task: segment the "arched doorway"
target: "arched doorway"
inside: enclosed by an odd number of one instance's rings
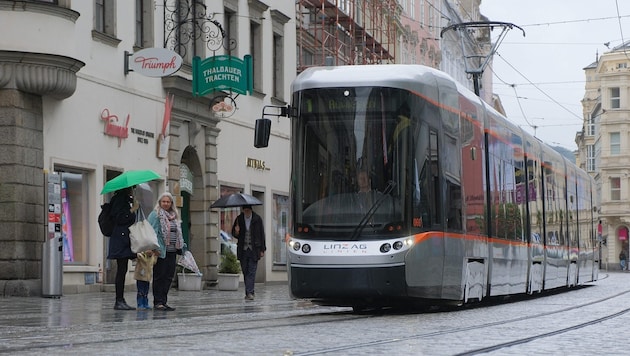
[[[203,275],[204,280],[212,279],[212,274],[210,273],[212,266],[216,269],[216,261],[210,258],[212,250],[216,250],[208,233],[207,205],[204,199],[205,195],[205,186],[203,172],[197,151],[192,146],[188,146],[183,152],[180,163],[180,179],[179,183],[181,200],[179,209],[181,214],[182,222],[182,230],[185,241]]]

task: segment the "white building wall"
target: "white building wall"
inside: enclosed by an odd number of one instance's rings
[[[287,280],[286,271],[283,267],[274,269],[273,262],[273,249],[279,247],[272,240],[273,233],[272,228],[273,194],[289,195],[290,163],[290,120],[285,117],[270,117],[272,121],[271,137],[267,148],[254,148],[254,128],[255,120],[260,118],[264,105],[283,105],[277,98],[272,99],[273,82],[273,29],[270,9],[264,12],[262,21],[263,77],[262,93],[258,92],[251,96],[238,96],[237,101],[238,109],[232,117],[222,119],[217,126],[221,130],[217,138],[218,164],[217,174],[220,184],[238,187],[243,187],[243,192],[250,194],[263,188],[265,197],[263,207],[254,207],[255,211],[263,216],[267,239],[267,251],[264,265],[266,270],[258,272],[259,277],[263,271],[267,281]],[[292,19],[283,26],[284,47],[283,71],[284,81],[284,95],[282,99],[286,106],[290,99],[290,85],[296,74],[296,66],[294,4],[290,2],[263,1]],[[240,58],[249,52],[249,20],[247,12],[243,12],[239,20],[237,51]],[[264,162],[265,170],[248,167],[247,162],[248,157]],[[239,4],[239,11],[248,6],[248,1],[242,0]]]
[[[23,33],[18,37],[4,36],[1,51],[18,51],[70,57],[86,63],[77,73],[76,92],[63,101],[43,95],[43,152],[44,170],[51,172],[60,167],[85,172],[87,179],[86,197],[90,224],[87,228],[87,260],[64,266],[64,284],[83,284],[83,273],[96,272],[100,264],[105,269],[107,248],[96,222],[102,200],[100,192],[106,180],[105,172],[110,169],[122,171],[136,169],[153,169],[165,179],[174,180],[173,166],[180,165],[184,149],[195,148],[204,174],[216,172],[218,179],[203,175],[200,185],[204,185],[202,201],[207,207],[215,198],[206,187],[224,182],[243,187],[244,192],[250,193],[252,188],[265,194],[265,202],[260,211],[265,219],[268,252],[260,268],[265,280],[286,280],[286,269],[273,267],[271,251],[275,248],[272,239],[273,193],[288,195],[290,150],[289,145],[290,122],[288,118],[273,118],[272,133],[268,148],[257,149],[253,147],[255,119],[260,118],[264,105],[287,105],[290,99],[290,85],[296,73],[294,3],[285,1],[207,0],[208,13],[214,13],[221,23],[224,3],[238,3],[238,31],[236,56],[241,58],[250,52],[249,7],[253,5],[269,6],[262,19],[262,91],[249,95],[234,95],[238,110],[229,118],[214,118],[209,106],[207,112],[199,112],[200,122],[209,125],[216,119],[219,132],[214,146],[206,141],[213,135],[207,132],[196,135],[196,130],[204,129],[183,116],[174,113],[171,124],[172,141],[168,158],[158,158],[156,154],[157,137],[161,130],[166,92],[162,78],[150,78],[134,72],[124,73],[125,51],[134,53],[134,2],[116,1],[116,43],[104,43],[93,35],[94,1],[59,1],[63,5],[68,3],[78,15],[75,22],[34,11],[0,11],[0,29],[10,28],[12,33]],[[271,10],[276,10],[289,19],[283,26],[284,49],[283,58],[284,93],[282,98],[272,98],[273,60],[273,30]],[[124,125],[129,114],[129,137],[121,140],[104,134],[105,124],[101,117],[105,108],[119,119],[118,125]],[[164,47],[164,9],[160,2],[154,2],[154,47]],[[216,224],[218,212],[208,210],[198,217],[200,227]],[[247,157],[265,162],[265,171],[246,166]],[[204,239],[217,239],[211,228],[202,232]],[[175,189],[163,181],[155,186],[159,191]],[[192,76],[181,69],[175,76],[190,80]],[[213,158],[213,147],[217,148],[217,159]],[[126,284],[136,283],[130,275]],[[212,94],[203,97],[210,103]],[[216,261],[217,256],[210,256],[209,261]],[[212,243],[203,249],[217,247]],[[138,130],[144,133],[135,133],[130,129]]]

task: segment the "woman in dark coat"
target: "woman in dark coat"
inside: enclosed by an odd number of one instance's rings
[[[135,212],[139,206],[136,202],[134,205],[133,186],[116,191],[110,202],[111,206],[111,213],[114,219],[115,225],[111,236],[109,240],[108,254],[107,259],[116,260],[117,265],[117,269],[115,281],[115,287],[116,299],[114,309],[119,310],[136,310],[127,304],[124,298],[124,293],[125,279],[128,269],[129,259],[136,259],[136,254],[131,251],[129,235],[129,227],[136,222],[136,216]]]

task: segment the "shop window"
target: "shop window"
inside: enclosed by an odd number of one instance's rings
[[[61,176],[62,216],[61,226],[62,230],[64,263],[69,264],[87,264],[88,258],[90,222],[89,217],[90,197],[88,193],[87,172],[74,172],[60,171]]]
[[[226,239],[232,238],[232,226],[236,218],[240,213],[241,208],[237,207],[232,208],[224,208],[220,209],[220,237],[222,245],[226,242],[227,243]],[[222,197],[234,193],[238,193],[242,192],[242,188],[231,187],[233,186],[222,185],[220,188],[220,197]],[[230,242],[236,243],[235,240]]]
[[[285,238],[288,228],[289,204],[289,197],[284,195],[273,194],[273,202],[274,210],[272,214],[272,226],[273,262],[274,265],[286,265],[286,249]]]

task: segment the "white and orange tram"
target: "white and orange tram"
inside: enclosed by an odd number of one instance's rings
[[[508,120],[442,72],[419,65],[371,65],[311,68],[300,74],[293,83],[291,109],[292,132],[291,221],[287,240],[287,266],[291,296],[325,304],[360,308],[414,302],[441,303],[465,303],[495,296],[529,294],[557,288],[574,286],[597,280],[599,248],[596,238],[595,186],[590,176],[558,153]]]

